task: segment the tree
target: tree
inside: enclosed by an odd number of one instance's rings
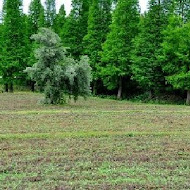
[[[82,54],[83,50],[83,46],[82,42],[84,37],[87,33],[88,20],[89,2],[91,0],[72,0],[72,9],[70,15],[67,17],[66,22],[63,29],[61,37],[63,39],[63,43],[65,47],[69,47],[68,52],[74,57],[78,59]]]
[[[175,0],[175,12],[182,18],[183,22],[188,22],[190,18],[190,0]]]
[[[27,57],[25,50],[25,35],[24,37],[25,28],[22,28],[25,26],[23,22],[24,22],[24,18],[22,14],[22,1],[18,0],[6,0],[6,8],[5,12],[6,12],[4,19],[3,40],[3,54],[0,66],[1,73],[3,78],[3,82],[5,86],[5,91],[8,91],[8,87],[11,93],[12,91],[13,93],[13,83],[16,77],[18,79],[23,76],[21,71],[22,71],[25,66],[26,62],[26,55]]]
[[[44,9],[43,5],[42,5],[40,0],[32,0],[30,5],[29,8],[29,12],[27,25],[28,35],[27,33],[28,39],[28,44],[30,51],[29,53],[30,57],[29,61],[28,62],[27,66],[32,66],[36,61],[34,54],[34,49],[36,48],[36,44],[34,43],[33,42],[30,38],[32,35],[37,33],[39,29],[40,28],[45,26],[45,16]],[[32,92],[33,91],[35,90],[34,85],[35,87],[35,82],[30,80],[31,79],[26,79],[27,83],[30,84]]]
[[[42,28],[38,34],[31,36],[35,41],[40,44],[40,48],[36,52],[35,56],[38,61],[31,67],[26,69],[26,71],[32,79],[36,81],[36,83],[40,88],[40,89],[44,90],[45,96],[45,103],[52,104],[56,104],[64,102],[64,97],[62,96],[66,93],[73,97],[76,101],[79,95],[85,97],[90,94],[91,69],[88,63],[88,57],[82,57],[80,61],[76,61],[70,57],[66,57],[66,53],[64,49],[61,44],[61,40],[58,35],[49,29]]]
[[[6,1],[8,0],[3,0],[3,5],[2,3],[3,7],[1,13],[1,19],[0,19],[2,23],[6,13]]]
[[[4,28],[4,24],[3,23],[6,11],[6,0],[3,0],[3,6],[0,17],[0,64],[2,61],[3,54],[2,56],[3,52],[3,37],[4,31],[3,33]]]
[[[44,9],[42,5],[40,0],[32,0],[30,5],[29,8],[29,19],[30,35],[37,33],[39,28],[44,27]]]
[[[53,27],[54,25],[55,20],[56,16],[56,9],[55,0],[46,0],[45,3],[45,15],[46,27]]]
[[[124,78],[131,78],[131,72],[130,67],[131,63],[131,59],[132,41],[138,32],[139,14],[139,7],[138,0],[119,0],[116,8],[113,14],[113,18],[112,23],[110,26],[110,33],[108,34],[106,42],[103,44],[102,61],[102,69],[101,73],[104,83],[108,89],[114,89],[118,88],[118,94],[117,96],[119,100],[122,96],[123,82]]]
[[[179,1],[177,0],[160,0],[160,3],[162,7],[163,11],[165,15],[170,14],[168,15],[174,14],[176,7],[176,1]]]
[[[62,31],[64,28],[64,27],[66,20],[66,13],[64,4],[63,4],[60,9],[58,14],[56,15],[54,27],[55,32],[60,36],[62,35]]]
[[[164,32],[164,42],[162,43],[163,51],[163,56],[161,56],[161,57],[163,64],[163,70],[165,71],[167,80],[173,87],[177,89],[185,90],[187,91],[187,95],[186,104],[190,106],[190,51],[190,23],[184,24],[182,19],[176,16],[171,16],[169,24]]]
[[[100,52],[102,49],[102,45],[105,41],[107,35],[109,31],[109,26],[111,22],[111,5],[112,5],[110,0],[100,0],[102,1],[97,0],[93,0],[92,4],[90,7],[88,19],[88,32],[86,36],[85,36],[83,40],[84,46],[84,54],[88,55],[90,59],[90,64],[93,70],[93,84],[94,82],[93,89],[93,93],[96,94],[97,87],[96,86],[97,82],[100,77],[98,71],[99,73],[100,56]]]
[[[164,74],[162,70],[162,66],[160,61],[158,57],[161,51],[161,45],[163,38],[162,32],[165,28],[167,23],[167,17],[165,16],[163,8],[160,0],[154,1],[156,0],[150,0],[149,5],[149,11],[145,16],[141,18],[140,28],[140,32],[138,36],[134,39],[134,45],[132,57],[133,61],[132,68],[133,77],[141,86],[144,89],[150,93],[150,98],[156,93],[160,92],[165,87],[165,81]]]
[[[4,31],[3,33],[4,27],[2,23],[0,23],[0,65],[2,63],[3,55],[3,35]],[[0,73],[1,75],[1,71]]]

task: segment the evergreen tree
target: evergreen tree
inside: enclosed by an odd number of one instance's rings
[[[56,16],[56,9],[55,0],[46,0],[45,3],[45,15],[46,27],[53,27],[54,25],[55,20]]]
[[[83,41],[84,45],[84,54],[88,55],[90,59],[90,63],[93,70],[93,81],[94,85],[93,90],[94,94],[96,94],[96,85],[99,78],[99,73],[100,56],[100,52],[102,49],[102,45],[105,41],[107,35],[109,31],[109,26],[111,22],[111,5],[112,5],[110,0],[93,0],[92,4],[90,7],[88,19],[88,32]]]
[[[163,49],[163,56],[161,56],[163,64],[163,68],[166,74],[166,78],[167,80],[174,88],[187,91],[187,97],[186,102],[189,106],[190,104],[190,51],[190,23],[184,24],[183,23],[183,19],[174,16],[170,18],[170,20],[169,24],[164,32],[164,41],[162,45]]]
[[[163,38],[162,32],[166,25],[167,18],[164,13],[162,5],[160,0],[154,1],[156,0],[149,0],[149,10],[145,17],[141,19],[141,23],[140,26],[141,30],[138,36],[134,40],[133,61],[132,67],[133,77],[136,81],[138,81],[141,86],[144,89],[150,92],[150,98],[157,92],[163,89],[165,85],[165,81],[164,74],[162,70],[162,66],[160,60],[159,62],[158,56],[161,51],[161,45]]]
[[[65,47],[69,47],[68,52],[73,56],[76,58],[80,58],[78,57],[82,54],[83,48],[82,42],[84,37],[87,33],[88,20],[89,2],[91,0],[72,0],[72,9],[70,15],[67,17],[66,22],[63,29],[62,34],[63,43]]]
[[[43,5],[42,5],[40,0],[32,0],[30,5],[29,8],[28,22],[27,25],[28,35],[27,35],[29,40],[30,48],[30,60],[28,66],[30,65],[30,66],[34,64],[36,60],[35,59],[33,51],[35,48],[36,44],[30,39],[32,35],[37,33],[39,29],[45,26],[45,16],[44,9]]]
[[[80,61],[75,61],[74,59],[66,57],[66,53],[64,48],[62,47],[61,40],[58,35],[53,32],[49,29],[42,28],[39,33],[31,37],[38,43],[40,43],[40,46],[37,50],[35,55],[37,60],[37,63],[33,65],[33,67],[26,69],[31,78],[36,81],[39,87],[44,90],[45,96],[45,103],[54,104],[62,103],[64,101],[63,96],[66,93],[73,97],[76,101],[79,95],[85,97],[90,94],[91,69],[88,63],[88,57],[82,57]]]
[[[131,59],[132,41],[138,32],[139,14],[139,7],[138,0],[119,0],[116,8],[113,14],[113,20],[109,30],[111,30],[107,37],[107,41],[103,44],[102,61],[102,72],[101,72],[104,83],[108,89],[118,89],[118,94],[117,96],[119,100],[122,96],[123,83],[124,78],[131,78],[131,72],[130,67],[131,63]]]
[[[1,13],[0,16],[0,64],[2,62],[3,50],[3,36],[4,24],[3,24],[6,11],[6,0],[3,0],[3,4],[1,5],[3,5],[2,9],[0,13]]]
[[[190,0],[175,0],[175,12],[182,18],[183,22],[188,22],[190,18]]]
[[[22,76],[22,72],[20,72],[24,69],[26,62],[26,53],[25,49],[26,43],[24,34],[25,30],[24,25],[24,21],[22,13],[22,1],[20,0],[7,0],[6,3],[6,13],[4,19],[3,41],[3,56],[0,65],[0,69],[2,73],[3,80],[5,87],[5,91],[8,91],[8,87],[11,92],[13,92],[13,83],[16,77],[18,79]]]
[[[37,33],[39,29],[40,28],[45,26],[45,18],[44,7],[42,5],[40,0],[32,0],[30,5],[29,7],[29,11],[27,27],[28,31],[28,44],[30,49],[29,56],[30,54],[30,58],[28,62],[27,66],[32,66],[36,61],[34,54],[34,49],[36,48],[36,44],[30,39],[32,35]],[[34,88],[35,82],[28,79],[27,82],[31,86],[31,90],[34,91]]]
[[[177,0],[161,0],[160,3],[162,7],[163,11],[165,15],[170,14],[168,15],[174,14],[175,9],[176,5],[175,1]]]
[[[6,1],[8,0],[3,0],[3,7],[1,13],[1,20],[0,18],[1,22],[3,22],[3,18],[5,17],[6,11]]]
[[[60,36],[62,36],[62,31],[64,28],[64,27],[66,20],[66,13],[64,4],[63,4],[60,9],[58,14],[56,16],[54,27],[55,32]]]
[[[4,27],[2,23],[0,23],[0,65],[2,63],[3,55],[3,33]],[[1,75],[1,70],[0,73]]]
[[[42,5],[40,0],[32,0],[32,1],[29,7],[29,21],[30,35],[37,33],[39,28],[44,27],[44,9]]]

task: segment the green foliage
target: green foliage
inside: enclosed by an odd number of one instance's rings
[[[39,28],[44,27],[44,9],[42,5],[40,0],[32,0],[32,1],[29,7],[29,18],[28,22],[29,22],[28,24],[30,28],[29,30],[30,34],[31,35],[37,33]]]
[[[97,0],[93,0],[91,5],[90,7],[88,19],[88,32],[86,36],[85,36],[83,40],[84,46],[84,54],[88,55],[90,59],[90,64],[93,70],[93,77],[94,81],[98,80],[100,78],[99,74],[100,56],[100,52],[102,49],[102,44],[105,42],[107,34],[109,31],[109,26],[111,22],[111,1],[109,0],[103,0],[101,1]]]
[[[25,35],[27,35],[29,50],[29,56],[30,54],[29,60],[27,64],[27,66],[32,66],[36,61],[34,54],[34,50],[36,47],[37,46],[30,38],[32,35],[37,33],[39,29],[40,28],[45,26],[45,15],[44,8],[42,5],[40,0],[32,0],[30,5],[29,8],[28,20],[27,24],[27,28],[28,34]],[[34,81],[29,80],[31,79],[26,78],[27,83],[30,84],[32,92],[33,90],[34,92]]]
[[[61,36],[64,46],[69,48],[68,51],[73,57],[78,59],[82,54],[83,50],[83,47],[82,42],[84,37],[87,33],[88,20],[89,2],[91,0],[72,0],[72,9],[70,15],[67,17],[66,22],[62,31],[62,35]]]
[[[143,17],[141,17],[140,27],[140,31],[139,35],[135,38],[134,43],[134,47],[132,56],[133,62],[132,66],[133,78],[146,90],[153,91],[151,92],[160,91],[165,85],[165,81],[161,63],[158,59],[158,55],[160,54],[161,50],[161,45],[163,38],[162,32],[166,25],[167,18],[162,7],[161,1],[155,1],[151,0],[149,3],[149,12]]]
[[[2,62],[3,54],[3,33],[4,27],[2,23],[0,23],[0,64]],[[0,72],[1,74],[1,70]]]
[[[54,25],[54,29],[56,33],[60,36],[62,35],[62,31],[64,27],[66,20],[66,13],[64,5],[62,5],[60,9],[58,14],[56,16]]]
[[[131,59],[132,41],[138,32],[139,12],[138,0],[120,0],[117,5],[117,7],[113,14],[113,18],[112,23],[110,26],[110,33],[108,34],[106,42],[103,44],[102,61],[102,69],[101,73],[104,83],[107,87],[109,89],[121,88],[122,84],[123,77],[130,77],[131,75],[130,64],[131,66]]]
[[[25,68],[27,60],[26,41],[25,33],[26,31],[25,24],[25,20],[23,15],[21,11],[22,4],[20,0],[7,0],[6,2],[6,6],[3,6],[7,9],[4,12],[6,13],[3,19],[3,44],[2,57],[0,65],[0,69],[4,84],[6,85],[6,91],[8,91],[8,83],[10,86],[10,91],[13,91],[13,83],[16,77],[17,79],[22,78],[23,73],[21,71]]]
[[[40,0],[33,0],[30,5],[29,8],[28,22],[27,26],[28,32],[28,40],[34,34],[36,34],[38,32],[39,28],[44,27],[45,23],[44,7],[42,5]],[[30,50],[30,58],[29,65],[33,65],[36,60],[35,60],[34,56],[33,51],[35,48],[36,44],[33,43],[33,41],[29,40]]]
[[[168,82],[172,84],[174,88],[186,90],[190,90],[190,51],[190,23],[184,24],[183,24],[181,19],[175,16],[174,16],[170,18],[170,20],[169,24],[167,28],[164,32],[164,41],[162,45],[163,49],[163,56],[161,56],[161,58],[164,63],[163,68],[166,73],[167,78],[166,76]]]
[[[89,94],[90,79],[89,70],[91,66],[92,70],[92,76],[93,80],[91,84],[94,94],[113,95],[118,91],[117,98],[136,96],[140,93],[145,93],[154,98],[172,92],[180,96],[184,96],[184,91],[188,91],[189,102],[190,104],[189,65],[190,59],[188,46],[189,46],[189,38],[190,0],[149,0],[149,8],[145,14],[140,15],[138,0],[72,0],[72,10],[67,17],[63,4],[56,15],[56,0],[45,0],[45,9],[39,0],[31,0],[28,15],[23,14],[22,5],[22,0],[3,0],[3,8],[0,19],[0,75],[6,91],[13,91],[13,84],[16,85],[20,84],[30,86],[33,91],[36,83],[29,78],[27,74],[22,71],[27,67],[34,66],[29,69],[31,75],[37,74],[31,78],[36,79],[38,87],[46,92],[48,103],[54,103],[61,102],[62,94],[66,93],[77,99],[78,95],[82,95]],[[39,38],[35,43],[30,37],[38,32],[40,27],[46,27],[50,28],[60,36],[67,53],[58,39],[54,35],[53,39],[57,39],[57,45],[39,43]],[[34,54],[34,48],[39,52],[43,49],[51,50],[50,54],[41,52],[39,56],[48,58],[49,60],[42,59]],[[55,52],[63,54],[62,56],[53,55]],[[41,68],[40,72],[34,69],[35,65],[37,69]],[[90,58],[84,57],[80,56],[85,54]],[[70,58],[65,56],[69,54]],[[90,67],[86,67],[89,63]],[[57,98],[53,99],[57,94]]]
[[[188,22],[190,18],[190,0],[174,0],[175,4],[175,13],[176,13],[182,18],[183,22]]]
[[[54,25],[55,20],[56,16],[56,9],[55,0],[46,0],[45,3],[45,26],[48,27],[53,27]]]
[[[3,7],[1,12],[0,13],[1,13],[0,18],[0,20],[2,23],[6,14],[6,1],[8,0],[2,0],[3,2]]]
[[[32,37],[35,41],[41,45],[39,49],[38,48],[35,55],[38,62],[34,66],[26,69],[26,71],[29,75],[36,83],[45,94],[45,103],[54,104],[63,103],[64,99],[63,95],[66,93],[73,97],[76,101],[79,95],[84,97],[88,96],[90,93],[91,69],[88,63],[88,57],[81,57],[80,61],[76,61],[70,57],[66,57],[65,49],[61,45],[61,40],[57,34],[48,29],[44,28],[40,30],[39,34],[33,35]]]

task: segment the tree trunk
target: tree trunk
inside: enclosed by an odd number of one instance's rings
[[[7,82],[4,86],[5,92],[8,92],[8,85]]]
[[[119,84],[117,98],[118,100],[122,98],[122,89],[123,91],[122,82],[122,76],[119,80]]]
[[[153,91],[151,90],[149,91],[149,95],[148,99],[150,99],[150,101],[153,97]]]
[[[97,81],[94,81],[93,86],[93,92],[92,92],[94,96],[97,94]]]
[[[35,90],[35,82],[33,81],[31,81],[31,91],[34,92]]]
[[[13,83],[10,83],[9,90],[12,94],[14,90],[13,89]]]
[[[189,105],[190,105],[190,90],[187,91],[187,95],[186,104]]]

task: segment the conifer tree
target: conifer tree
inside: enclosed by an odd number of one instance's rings
[[[91,0],[72,0],[72,9],[70,15],[67,17],[66,22],[63,29],[62,34],[63,43],[65,47],[69,47],[68,52],[73,56],[76,58],[80,58],[79,57],[81,54],[82,56],[83,46],[82,42],[84,37],[87,33],[88,20],[89,2]]]
[[[92,4],[90,7],[88,19],[88,32],[86,36],[85,36],[83,40],[84,46],[84,54],[88,55],[90,59],[90,63],[93,70],[93,93],[96,94],[97,87],[96,86],[97,82],[100,77],[98,71],[99,73],[100,56],[100,52],[102,49],[102,45],[105,41],[107,35],[109,31],[109,26],[111,22],[111,5],[112,5],[110,0],[100,0],[102,1],[97,0],[93,0]]]
[[[174,14],[175,9],[176,5],[175,1],[177,0],[161,0],[160,3],[162,7],[164,14],[167,14],[165,15],[170,14],[168,15]]]
[[[0,64],[2,64],[3,54],[3,31],[4,27],[2,23],[0,23]],[[1,75],[1,71],[0,69],[0,73]]]
[[[3,21],[4,16],[5,18],[6,10],[6,1],[8,0],[3,0],[3,5],[2,3],[3,6],[1,12],[1,19],[0,19],[2,23]]]
[[[141,30],[139,34],[135,39],[134,44],[133,57],[132,55],[133,60],[132,69],[133,75],[133,79],[135,79],[144,89],[150,93],[150,98],[157,92],[164,88],[165,83],[164,74],[162,70],[162,66],[160,60],[159,62],[158,56],[161,51],[161,45],[163,38],[162,32],[166,26],[166,22],[167,18],[166,18],[163,10],[162,5],[160,0],[154,1],[156,0],[149,0],[149,10],[145,17],[141,19],[141,24],[140,26]]]
[[[190,0],[175,0],[175,12],[182,18],[183,22],[188,22],[190,18]]]
[[[38,32],[39,28],[44,27],[45,25],[45,21],[44,8],[42,5],[40,0],[32,0],[29,7],[29,13],[27,19],[27,33],[26,33],[28,41],[28,50],[29,59],[27,63],[27,66],[32,66],[35,62],[36,61],[35,59],[34,52],[33,54],[36,45],[35,44],[31,39],[31,36],[36,33]],[[34,92],[34,85],[35,85],[34,81],[27,79],[27,84],[30,84],[32,92],[33,90]]]
[[[3,80],[5,87],[5,91],[8,91],[8,88],[12,93],[13,91],[13,85],[15,78],[19,79],[23,73],[21,72],[24,68],[26,63],[26,50],[25,52],[26,43],[24,34],[25,30],[24,25],[24,21],[22,13],[22,1],[20,0],[7,0],[6,3],[6,13],[4,19],[3,41],[3,57],[0,64],[0,69],[2,73]]]
[[[40,0],[32,0],[30,5],[29,8],[29,21],[30,35],[34,34],[38,32],[39,28],[44,27],[44,9],[42,5]]]
[[[60,9],[58,14],[56,16],[54,27],[55,32],[61,37],[62,35],[62,31],[64,28],[64,27],[66,20],[66,13],[64,4],[63,4]]]
[[[164,32],[164,41],[162,44],[163,52],[163,56],[161,56],[162,59],[163,69],[165,72],[167,81],[176,89],[185,90],[187,91],[187,95],[186,104],[190,106],[190,51],[190,23],[183,24],[183,18],[180,18],[176,16],[172,16],[174,17],[171,17],[169,21],[170,21],[165,31]]]
[[[56,9],[55,0],[46,0],[45,3],[45,21],[46,27],[53,27],[54,25],[55,20],[56,16]]]
[[[139,14],[139,7],[138,0],[119,0],[116,8],[113,14],[113,18],[112,23],[110,27],[110,33],[108,34],[106,42],[103,44],[102,61],[102,70],[101,72],[104,83],[108,89],[118,89],[118,93],[117,97],[119,100],[122,96],[123,83],[124,77],[129,78],[131,77],[131,72],[130,67],[131,63],[131,59],[132,41],[138,32]]]

